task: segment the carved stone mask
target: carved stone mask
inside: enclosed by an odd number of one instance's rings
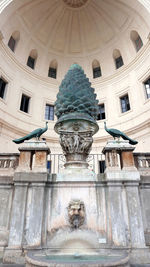
[[[71,201],[70,202],[68,207],[68,211],[69,221],[70,223],[73,228],[78,228],[82,225],[83,225],[85,218],[85,210],[84,203],[82,201],[78,200],[73,200]]]

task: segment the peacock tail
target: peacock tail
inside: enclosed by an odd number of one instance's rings
[[[26,140],[29,140],[33,138],[34,137],[35,137],[39,138],[43,133],[47,131],[48,127],[48,122],[46,122],[46,124],[45,128],[41,128],[35,129],[35,130],[31,132],[27,135],[18,139],[12,140],[14,143],[18,144],[22,143]]]
[[[121,136],[124,140],[129,140],[129,143],[132,145],[136,145],[138,142],[130,138],[124,133],[122,131]]]
[[[25,140],[29,140],[31,136],[30,134],[29,134],[25,136],[11,141],[15,142],[13,143],[19,144],[25,141]]]
[[[138,142],[137,141],[130,138],[123,132],[119,130],[111,128],[109,130],[106,125],[106,122],[104,122],[104,127],[107,132],[112,136],[115,138],[115,137],[119,137],[117,138],[121,137],[125,140],[128,140],[131,145],[136,145]]]

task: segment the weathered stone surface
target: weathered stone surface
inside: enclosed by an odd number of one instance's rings
[[[12,187],[10,186],[6,186],[2,185],[4,186],[0,186],[0,246],[6,246],[8,244],[9,230],[9,222],[11,209],[12,199]]]
[[[48,151],[46,152],[50,153],[50,149],[48,147],[46,143],[46,141],[37,141],[29,140],[31,141],[26,141],[21,145],[23,146],[19,147],[19,151]]]
[[[46,142],[44,141],[25,141],[25,143],[23,143],[23,146],[19,148],[20,152],[19,163],[19,165],[16,171],[17,172],[27,172],[31,171],[38,172],[46,172],[47,170],[47,154],[50,153],[50,150],[46,144]]]
[[[145,247],[144,229],[143,224],[141,209],[140,201],[139,197],[138,188],[138,183],[132,184],[133,185],[126,183],[126,187],[127,199],[129,216],[130,228],[131,240],[131,244],[133,248],[141,248]]]
[[[12,204],[12,214],[10,224],[9,244],[10,247],[15,246],[13,247],[20,248],[21,248],[22,244],[23,232],[24,228],[25,210],[26,204],[27,188],[28,184],[22,183],[15,184],[13,203]]]
[[[131,266],[136,267],[149,267],[150,258],[150,254],[148,246],[147,248],[138,248],[140,249],[136,248],[136,249],[133,248],[130,253],[130,263],[131,265],[129,266],[133,267]]]
[[[141,197],[141,204],[142,214],[144,229],[146,245],[150,245],[150,185],[149,181],[145,181],[145,178],[143,182],[141,185],[140,195]]]
[[[45,151],[36,151],[35,154],[35,159],[32,171],[37,172],[47,172],[47,152]]]
[[[37,247],[41,246],[42,234],[43,211],[44,205],[43,200],[44,202],[44,188],[45,184],[43,183],[32,183],[31,186],[28,191],[27,205],[26,210],[26,216],[24,232],[24,245],[28,247]]]
[[[104,184],[100,184],[96,186],[96,192],[97,210],[98,220],[97,218],[98,227],[99,231],[102,233],[102,239],[99,240],[99,243],[107,243],[107,229],[108,231],[107,222],[107,213],[106,192],[106,188]]]
[[[120,160],[120,156],[117,152],[117,151],[112,149],[111,153],[110,151],[105,154],[105,158],[107,169],[116,171],[121,169]]]
[[[6,248],[4,253],[3,262],[5,263],[9,263],[24,264],[25,262],[25,253],[21,250],[17,249],[13,247],[14,248],[8,247],[10,248]]]
[[[122,166],[123,168],[130,167],[135,167],[134,158],[133,157],[133,153],[130,151],[122,151],[121,155],[122,157]]]
[[[127,151],[132,151],[136,148],[134,147],[131,145],[130,145],[128,140],[118,140],[120,141],[114,140],[109,140],[106,145],[103,149],[103,153],[105,154],[105,152],[110,150],[111,152],[112,148],[114,150],[120,151],[124,151],[129,150]]]
[[[133,181],[140,181],[140,173],[138,171],[130,170],[126,171],[122,170],[118,171],[119,170],[112,170],[108,169],[108,171],[106,168],[105,173],[105,179],[108,181],[130,181],[128,180]]]
[[[115,184],[108,183],[108,197],[107,202],[109,215],[109,226],[110,224],[109,238],[115,246],[121,247],[127,245],[126,233],[125,228],[125,223],[123,211],[123,207],[121,191],[122,184],[120,183]]]
[[[104,155],[105,153],[106,163],[105,176],[106,180],[140,180],[140,174],[136,168],[135,165],[133,156],[133,152],[134,148],[133,146],[129,144],[129,141],[108,141],[107,144],[103,150]]]
[[[70,182],[64,183],[60,182],[59,184],[57,181],[57,185],[56,183],[53,188],[49,189],[49,197],[48,201],[49,205],[48,210],[48,231],[50,232],[54,230],[61,228],[59,227],[69,226],[68,216],[68,212],[67,207],[71,200],[75,199],[79,199],[84,202],[85,208],[86,218],[84,226],[90,229],[93,229],[93,231],[97,231],[99,228],[98,221],[99,219],[97,211],[98,207],[97,204],[96,191],[96,187],[94,183],[92,182],[87,182],[85,187],[84,183],[80,182]]]
[[[31,172],[15,172],[14,177],[14,181],[17,182],[41,182],[45,181],[46,183],[48,175],[47,171],[45,172],[35,172],[29,171]]]
[[[88,169],[84,168],[79,168],[75,167],[77,168],[69,168],[65,169],[60,173],[57,174],[56,181],[63,182],[78,181],[80,182],[85,181],[83,182],[90,181],[96,181],[97,179],[97,175],[92,171]]]
[[[29,151],[22,151],[20,152],[19,161],[19,167],[18,165],[17,171],[23,171],[21,172],[25,171],[29,171],[31,168],[31,152]]]

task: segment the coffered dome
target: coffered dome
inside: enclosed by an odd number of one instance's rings
[[[20,30],[22,37],[26,34],[28,35],[25,41],[25,44],[33,42],[36,47],[43,48],[45,52],[68,56],[89,55],[96,52],[96,53],[113,44],[120,39],[120,34],[125,32],[134,21],[135,28],[141,19],[139,12],[133,9],[130,5],[135,3],[135,1],[113,0],[27,0],[17,1],[13,0],[13,4],[15,8],[13,13],[8,17],[9,23],[6,19],[7,27],[5,23],[4,24],[3,32],[8,31],[11,33],[12,29],[16,30]]]

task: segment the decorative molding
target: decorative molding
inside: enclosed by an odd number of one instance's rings
[[[0,13],[2,13],[2,11],[14,0],[1,0],[0,3]]]
[[[150,1],[148,0],[137,0],[147,9],[150,13]]]

